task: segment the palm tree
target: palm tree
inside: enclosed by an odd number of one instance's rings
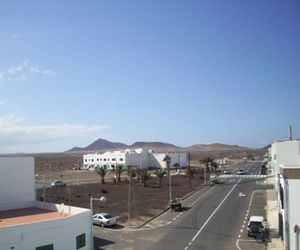
[[[147,180],[150,179],[149,169],[145,168],[144,169],[140,169],[138,170],[138,174],[140,178],[141,182],[145,188]]]
[[[104,184],[105,184],[105,178],[104,180],[107,170],[102,166],[100,167],[96,167],[96,171],[97,173],[101,178],[101,183]]]
[[[162,180],[164,176],[166,173],[166,171],[162,168],[157,168],[154,173],[158,178],[158,187],[161,187]]]
[[[125,169],[123,165],[117,165],[115,169],[116,177],[117,177],[117,181],[118,183],[121,182],[121,175],[123,171],[124,173]]]
[[[213,167],[214,171],[218,166],[217,164],[214,160],[214,159],[208,156],[206,157],[205,157],[198,161],[201,163],[205,165],[207,169],[208,168],[210,167],[209,166]],[[211,169],[209,169],[210,170],[211,172]]]
[[[136,176],[136,172],[134,168],[130,165],[124,165],[123,168],[123,172],[125,172],[128,176],[128,177],[132,179],[133,178]]]

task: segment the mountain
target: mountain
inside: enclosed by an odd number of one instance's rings
[[[230,152],[237,151],[235,152],[247,151],[251,151],[255,149],[253,149],[236,145],[230,145],[217,143],[209,144],[197,144],[187,147],[179,147],[175,145],[169,143],[159,142],[148,142],[142,141],[136,142],[131,145],[126,144],[118,142],[113,142],[100,138],[86,147],[83,148],[79,147],[74,147],[66,152],[71,152],[92,151],[117,150],[121,149],[132,148],[132,149],[137,148],[144,148],[151,149],[162,152],[168,152],[172,151],[177,152],[187,152],[187,151],[203,153],[208,152]]]
[[[243,147],[236,145],[230,145],[218,143],[215,143],[211,144],[196,144],[186,148],[186,149],[190,150],[205,151],[224,151],[241,150],[249,150],[249,148]]]
[[[132,148],[151,148],[149,149],[154,148],[179,148],[179,147],[172,144],[161,142],[149,142],[139,141],[141,142],[136,142],[129,147]]]
[[[98,150],[115,149],[121,149],[126,148],[129,146],[123,143],[115,142],[111,142],[107,140],[100,138],[89,145],[82,149],[89,151],[94,150]]]

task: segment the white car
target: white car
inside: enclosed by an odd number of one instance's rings
[[[54,180],[51,184],[51,187],[66,187],[66,183],[62,181],[58,180],[55,181]]]
[[[267,226],[266,221],[263,216],[251,216],[248,222],[247,228],[248,236],[255,236],[259,234],[260,234],[266,230],[267,230]]]
[[[102,227],[109,226],[117,224],[118,217],[116,216],[112,216],[111,214],[107,213],[100,213],[93,215],[93,224],[100,225]]]

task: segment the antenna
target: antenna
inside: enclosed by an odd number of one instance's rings
[[[289,129],[289,140],[292,141],[293,140],[292,137],[292,127],[290,124]]]

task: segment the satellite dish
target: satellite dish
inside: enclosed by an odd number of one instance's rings
[[[105,203],[107,200],[107,198],[103,196],[100,198],[100,202],[101,202]]]

